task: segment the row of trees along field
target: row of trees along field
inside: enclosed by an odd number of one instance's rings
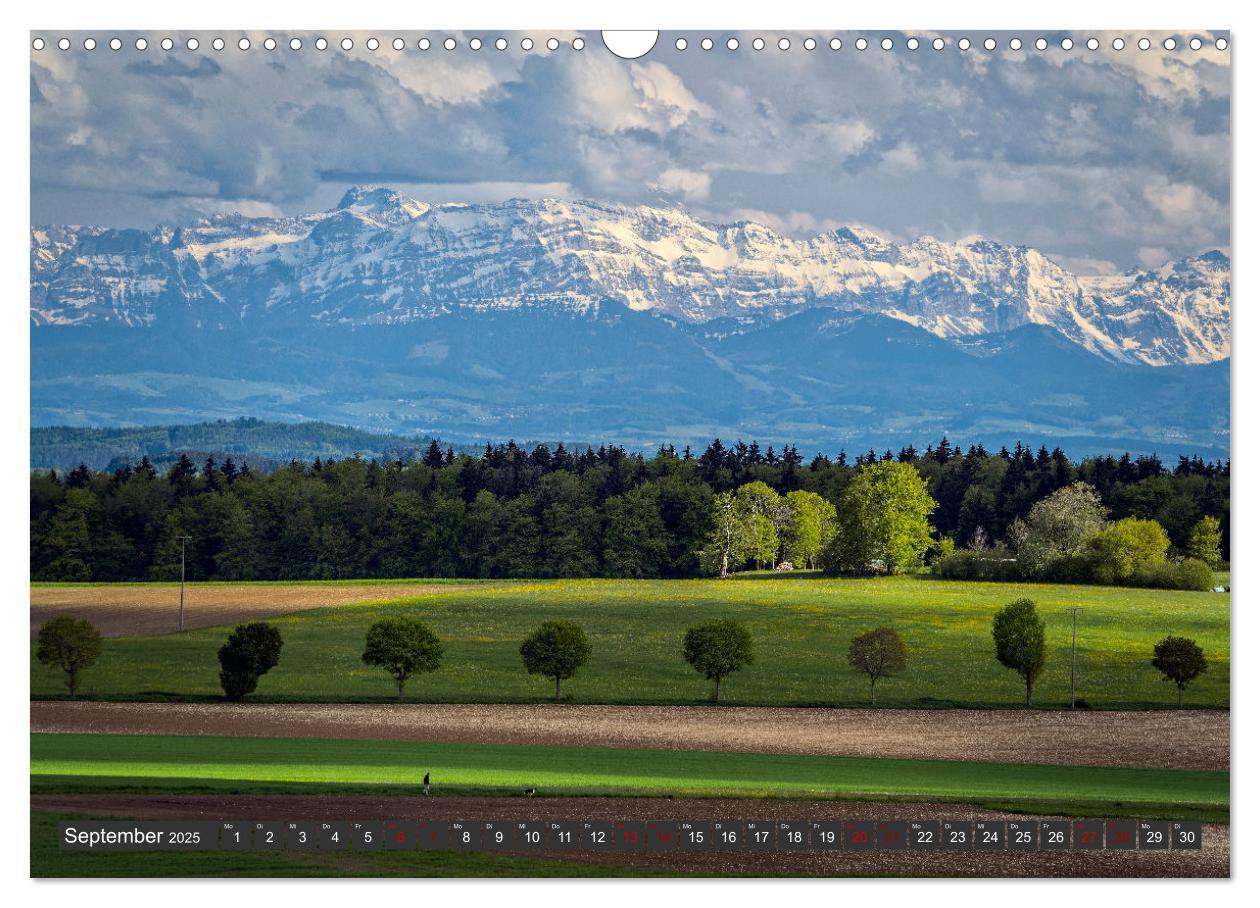
[[[393,681],[399,702],[404,700],[406,685],[414,677],[441,669],[445,652],[438,635],[418,619],[396,616],[379,620],[368,629],[361,659],[366,664],[386,671]],[[1047,662],[1045,624],[1031,599],[1018,599],[995,613],[991,630],[997,662],[1020,675],[1026,706],[1033,706],[1034,687]],[[753,637],[746,625],[733,619],[717,619],[688,627],[681,645],[684,660],[713,684],[711,700],[720,701],[722,680],[754,663]],[[265,622],[238,625],[218,652],[221,685],[227,700],[240,701],[257,689],[260,678],[278,664],[283,643],[279,628]],[[554,701],[561,701],[561,682],[573,677],[591,659],[593,648],[582,626],[570,620],[545,621],[525,638],[519,650],[526,672],[548,678],[554,685]],[[40,627],[35,655],[42,664],[63,671],[69,696],[74,699],[83,672],[94,664],[102,651],[102,637],[90,622],[61,614]],[[848,666],[869,679],[869,704],[875,706],[877,682],[907,670],[907,647],[895,627],[883,626],[856,635],[850,642],[847,656]],[[1151,664],[1177,687],[1177,706],[1182,706],[1184,688],[1209,667],[1203,652],[1194,640],[1169,635],[1154,646]]]
[[[511,443],[487,447],[478,457],[431,445],[421,459],[386,461],[352,458],[292,464],[269,473],[240,468],[230,459],[196,464],[185,456],[163,474],[146,461],[115,471],[34,472],[30,483],[31,565],[33,579],[113,581],[178,578],[181,536],[188,535],[188,577],[195,580],[318,579],[418,576],[527,577],[684,577],[721,572],[716,534],[726,513],[739,513],[753,525],[737,528],[727,554],[728,570],[790,561],[799,566],[824,563],[825,542],[865,519],[857,493],[874,494],[868,476],[878,465],[905,465],[900,476],[918,476],[926,498],[927,559],[953,548],[985,550],[1010,543],[1012,526],[1028,522],[1034,504],[1079,481],[1093,489],[1109,522],[1130,517],[1159,523],[1174,558],[1189,551],[1201,517],[1214,517],[1228,541],[1229,464],[1184,457],[1171,469],[1154,456],[1089,458],[1075,464],[1057,450],[959,448],[943,438],[938,445],[857,457],[817,455],[807,464],[796,449],[713,442],[704,452],[663,447],[650,457],[614,446],[571,452],[561,446],[524,450]],[[879,556],[851,532],[842,538],[859,545],[830,566],[842,569]]]

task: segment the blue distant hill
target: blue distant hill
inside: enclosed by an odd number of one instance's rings
[[[894,318],[817,307],[785,319],[680,324],[609,302],[590,313],[576,315],[532,309],[447,315],[393,326],[308,325],[277,330],[177,327],[43,326],[31,332],[31,414],[33,426],[167,425],[253,417],[266,422],[323,422],[328,444],[341,451],[385,445],[381,436],[472,442],[513,438],[618,442],[632,448],[706,443],[715,437],[796,443],[803,451],[876,450],[948,436],[995,447],[1018,440],[1060,446],[1073,457],[1120,450],[1227,457],[1229,446],[1229,362],[1157,367],[1119,362],[1091,354],[1050,328],[1028,325],[955,344]]]

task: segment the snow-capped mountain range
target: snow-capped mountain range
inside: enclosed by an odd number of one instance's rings
[[[818,306],[894,318],[965,346],[971,338],[1032,325],[1047,326],[1083,348],[1111,360],[1159,366],[1209,363],[1230,357],[1230,261],[1220,251],[1172,262],[1154,270],[1104,277],[1075,275],[1032,248],[975,237],[947,243],[927,236],[901,246],[856,226],[797,241],[754,222],[706,223],[677,208],[551,200],[429,205],[386,188],[361,187],[350,190],[335,209],[292,218],[217,216],[185,226],[140,230],[60,226],[31,228],[31,314],[34,325],[191,326],[312,325],[378,326],[411,323],[443,315],[531,309],[590,315],[609,302],[693,325],[721,318],[780,319]]]

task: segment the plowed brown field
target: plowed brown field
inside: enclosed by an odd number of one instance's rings
[[[185,590],[185,628],[192,629],[268,617],[309,609],[405,597],[450,590],[452,584],[363,584],[347,585],[305,584],[190,584]],[[33,639],[40,625],[56,614],[67,614],[90,621],[106,636],[149,636],[177,631],[179,604],[178,586],[150,584],[111,584],[94,586],[31,586],[30,631]]]
[[[32,794],[32,810],[138,819],[290,820],[386,820],[413,819],[477,821],[688,820],[928,820],[1031,819],[962,805],[819,801],[628,798],[556,798],[392,797],[277,795]],[[1229,826],[1204,825],[1201,851],[925,851],[721,850],[597,851],[581,848],[526,853],[546,858],[713,874],[751,874],[1042,877],[1229,877]]]
[[[549,705],[463,705],[191,704],[34,701],[29,706],[32,732],[217,735],[431,741],[461,743],[628,747],[669,749],[1217,770],[1229,770],[1229,713],[1218,711],[1051,712],[1012,710],[931,710]]]

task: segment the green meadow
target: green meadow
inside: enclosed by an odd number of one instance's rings
[[[591,660],[563,689],[573,702],[689,704],[705,700],[711,686],[680,657],[686,626],[721,616],[746,621],[754,637],[756,663],[722,683],[725,702],[752,705],[864,705],[867,682],[846,666],[845,655],[852,636],[882,624],[897,627],[909,649],[908,671],[879,683],[881,704],[908,707],[1021,707],[1021,680],[994,660],[990,621],[995,610],[1018,597],[1032,597],[1047,625],[1048,664],[1037,685],[1036,703],[1050,708],[1067,704],[1069,685],[1071,607],[1084,607],[1077,633],[1077,696],[1093,709],[1167,706],[1175,703],[1175,691],[1150,665],[1152,646],[1168,633],[1192,637],[1204,648],[1210,668],[1186,690],[1186,706],[1226,708],[1229,704],[1229,595],[1091,586],[949,582],[918,576],[836,580],[802,574],[685,581],[573,580],[451,585],[449,589],[392,601],[318,609],[271,619],[285,637],[280,664],[262,679],[252,701],[372,701],[392,699],[393,687],[386,674],[361,663],[364,635],[372,622],[389,615],[410,615],[427,622],[443,641],[447,657],[440,671],[411,680],[406,699],[433,702],[524,702],[548,698],[549,681],[524,673],[518,649],[525,634],[545,619],[570,618],[585,627],[594,648]],[[221,627],[155,637],[107,639],[99,662],[84,674],[83,691],[90,698],[125,700],[199,700],[219,697],[217,650],[231,628]],[[34,699],[64,696],[62,675],[32,661],[31,690]]]
[[[542,796],[698,796],[832,798],[994,803],[1034,808],[1069,801],[1076,816],[1091,809],[1114,815],[1119,807],[1154,817],[1168,810],[1181,816],[1218,816],[1229,804],[1228,772],[683,751],[644,749],[204,736],[36,734],[31,736],[31,789],[69,791],[310,791],[330,794],[374,791],[415,791],[421,775],[430,771],[437,794],[518,794],[532,787]]]

